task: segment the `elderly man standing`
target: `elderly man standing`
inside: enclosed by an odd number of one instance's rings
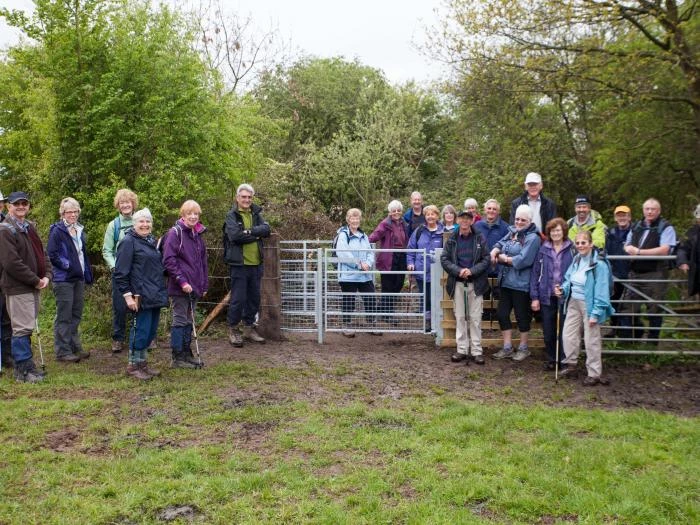
[[[411,207],[404,215],[404,220],[408,227],[408,233],[409,237],[418,226],[425,223],[425,217],[423,213],[423,199],[421,193],[417,191],[413,191],[410,197]]]
[[[577,195],[575,203],[575,209],[576,215],[568,220],[569,231],[568,236],[571,241],[574,242],[577,234],[581,231],[590,231],[593,239],[593,245],[599,249],[605,249],[607,227],[603,221],[599,212],[592,210],[590,201],[588,197],[584,195]]]
[[[271,230],[269,224],[263,220],[260,206],[253,204],[254,188],[248,184],[242,184],[237,188],[236,202],[226,216],[224,227],[224,260],[229,265],[231,281],[231,297],[228,311],[229,343],[235,347],[242,347],[244,339],[252,342],[265,343],[265,339],[258,334],[255,328],[255,323],[260,305],[260,289],[263,270],[263,246],[262,239],[270,236]],[[244,324],[242,335],[238,327],[242,319]]]
[[[630,263],[629,280],[637,281],[630,284],[640,292],[656,301],[662,301],[665,297],[668,286],[667,278],[670,265],[667,260],[644,260],[645,257],[669,255],[675,247],[677,242],[676,233],[672,225],[661,217],[661,206],[659,201],[653,197],[644,202],[643,207],[644,219],[635,223],[628,235],[624,251],[629,255],[638,257]],[[628,288],[625,292],[622,307],[622,311],[639,314],[641,303],[630,303],[626,301],[639,300],[649,300]],[[663,319],[661,315],[650,315],[649,320],[649,331],[648,338],[650,342],[657,344]],[[647,314],[661,314],[661,309],[657,302],[648,302],[647,307]],[[642,333],[633,331],[631,337],[641,338]]]
[[[487,274],[490,265],[488,248],[484,236],[473,229],[474,213],[465,210],[458,214],[459,229],[449,238],[441,255],[441,264],[448,274],[447,287],[448,295],[454,299],[455,315],[457,320],[456,329],[457,351],[451,357],[452,362],[468,361],[470,351],[475,364],[483,365],[485,361],[481,344],[481,327],[483,296],[488,289]]]
[[[0,286],[6,297],[6,305],[11,321],[12,331],[11,350],[14,361],[14,377],[19,382],[35,383],[44,380],[44,373],[38,370],[33,360],[31,345],[31,336],[36,326],[39,309],[39,291],[48,287],[51,275],[51,265],[35,227],[27,218],[30,207],[30,200],[26,192],[13,192],[8,197],[8,215],[0,225],[0,267],[2,271]]]
[[[12,367],[11,346],[11,341],[12,333],[10,320],[5,305],[5,296],[0,288],[0,351],[1,367]],[[4,221],[6,217],[5,211],[7,200],[0,191],[0,224]]]
[[[526,174],[525,183],[525,192],[519,197],[512,201],[509,222],[509,224],[514,224],[517,207],[525,203],[529,206],[532,212],[533,222],[536,226],[539,232],[543,232],[546,225],[549,221],[557,216],[557,211],[556,204],[551,200],[545,197],[542,190],[543,186],[542,178],[540,174],[533,172]]]

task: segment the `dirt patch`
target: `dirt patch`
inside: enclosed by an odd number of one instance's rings
[[[230,386],[221,390],[224,406],[230,409],[253,405],[261,406],[293,401],[320,403],[328,401],[397,402],[407,397],[431,395],[447,395],[478,402],[541,404],[551,406],[572,406],[603,409],[642,408],[686,416],[700,415],[700,360],[659,364],[652,358],[645,360],[604,356],[604,373],[610,380],[610,386],[583,387],[582,379],[554,381],[554,373],[542,371],[543,351],[534,351],[532,356],[520,363],[492,360],[495,348],[485,348],[486,364],[482,366],[450,363],[450,351],[437,349],[431,336],[409,334],[387,334],[379,338],[360,333],[352,340],[331,333],[324,345],[317,344],[315,334],[288,334],[286,341],[247,345],[235,350],[222,338],[201,338],[200,348],[207,367],[232,361],[257,367],[283,368],[298,371],[301,378],[291,391],[276,392],[268,387],[242,389]],[[88,365],[102,373],[122,374],[125,357],[96,352]],[[165,373],[157,381],[173,381],[168,377],[169,350],[159,348],[150,357]],[[192,373],[206,374],[206,368]]]
[[[80,436],[77,430],[71,429],[66,429],[49,433],[45,436],[45,447],[54,451],[64,453],[74,450]]]

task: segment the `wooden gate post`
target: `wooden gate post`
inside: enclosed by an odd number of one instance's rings
[[[269,238],[264,239],[263,248],[263,276],[261,286],[261,303],[259,315],[258,332],[267,339],[274,341],[282,341],[281,325],[282,321],[281,306],[281,284],[280,263],[279,238],[278,234],[273,232]]]

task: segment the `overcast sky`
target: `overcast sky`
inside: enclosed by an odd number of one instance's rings
[[[442,0],[356,0],[352,2],[327,0],[223,0],[223,5],[243,17],[250,15],[255,25],[262,30],[277,28],[283,40],[291,43],[294,50],[322,57],[342,55],[347,59],[358,59],[364,64],[383,70],[389,80],[395,83],[402,83],[408,80],[422,82],[439,79],[443,74],[442,66],[422,56],[416,47],[425,41],[426,27],[434,26],[437,19],[435,9],[440,6]],[[18,34],[0,21],[0,46],[5,47],[17,42]],[[29,0],[0,0],[0,6],[12,8],[32,9],[33,3]]]

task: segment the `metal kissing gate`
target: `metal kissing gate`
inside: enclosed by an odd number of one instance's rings
[[[339,264],[347,259],[336,254],[330,241],[280,241],[281,294],[282,304],[282,329],[287,331],[308,332],[317,332],[319,344],[323,342],[326,332],[342,332],[349,336],[357,332],[380,333],[424,333],[430,330],[430,320],[424,312],[427,288],[425,271],[381,271],[371,268],[365,272],[370,278],[371,287],[364,286],[362,290],[342,291],[338,282],[339,274]],[[374,253],[391,252],[401,257],[411,254],[429,271],[428,261],[431,256],[423,250],[400,249],[392,250],[371,249],[354,251],[365,251]],[[404,289],[394,293],[376,289],[375,285],[393,275],[397,276],[399,285]]]

